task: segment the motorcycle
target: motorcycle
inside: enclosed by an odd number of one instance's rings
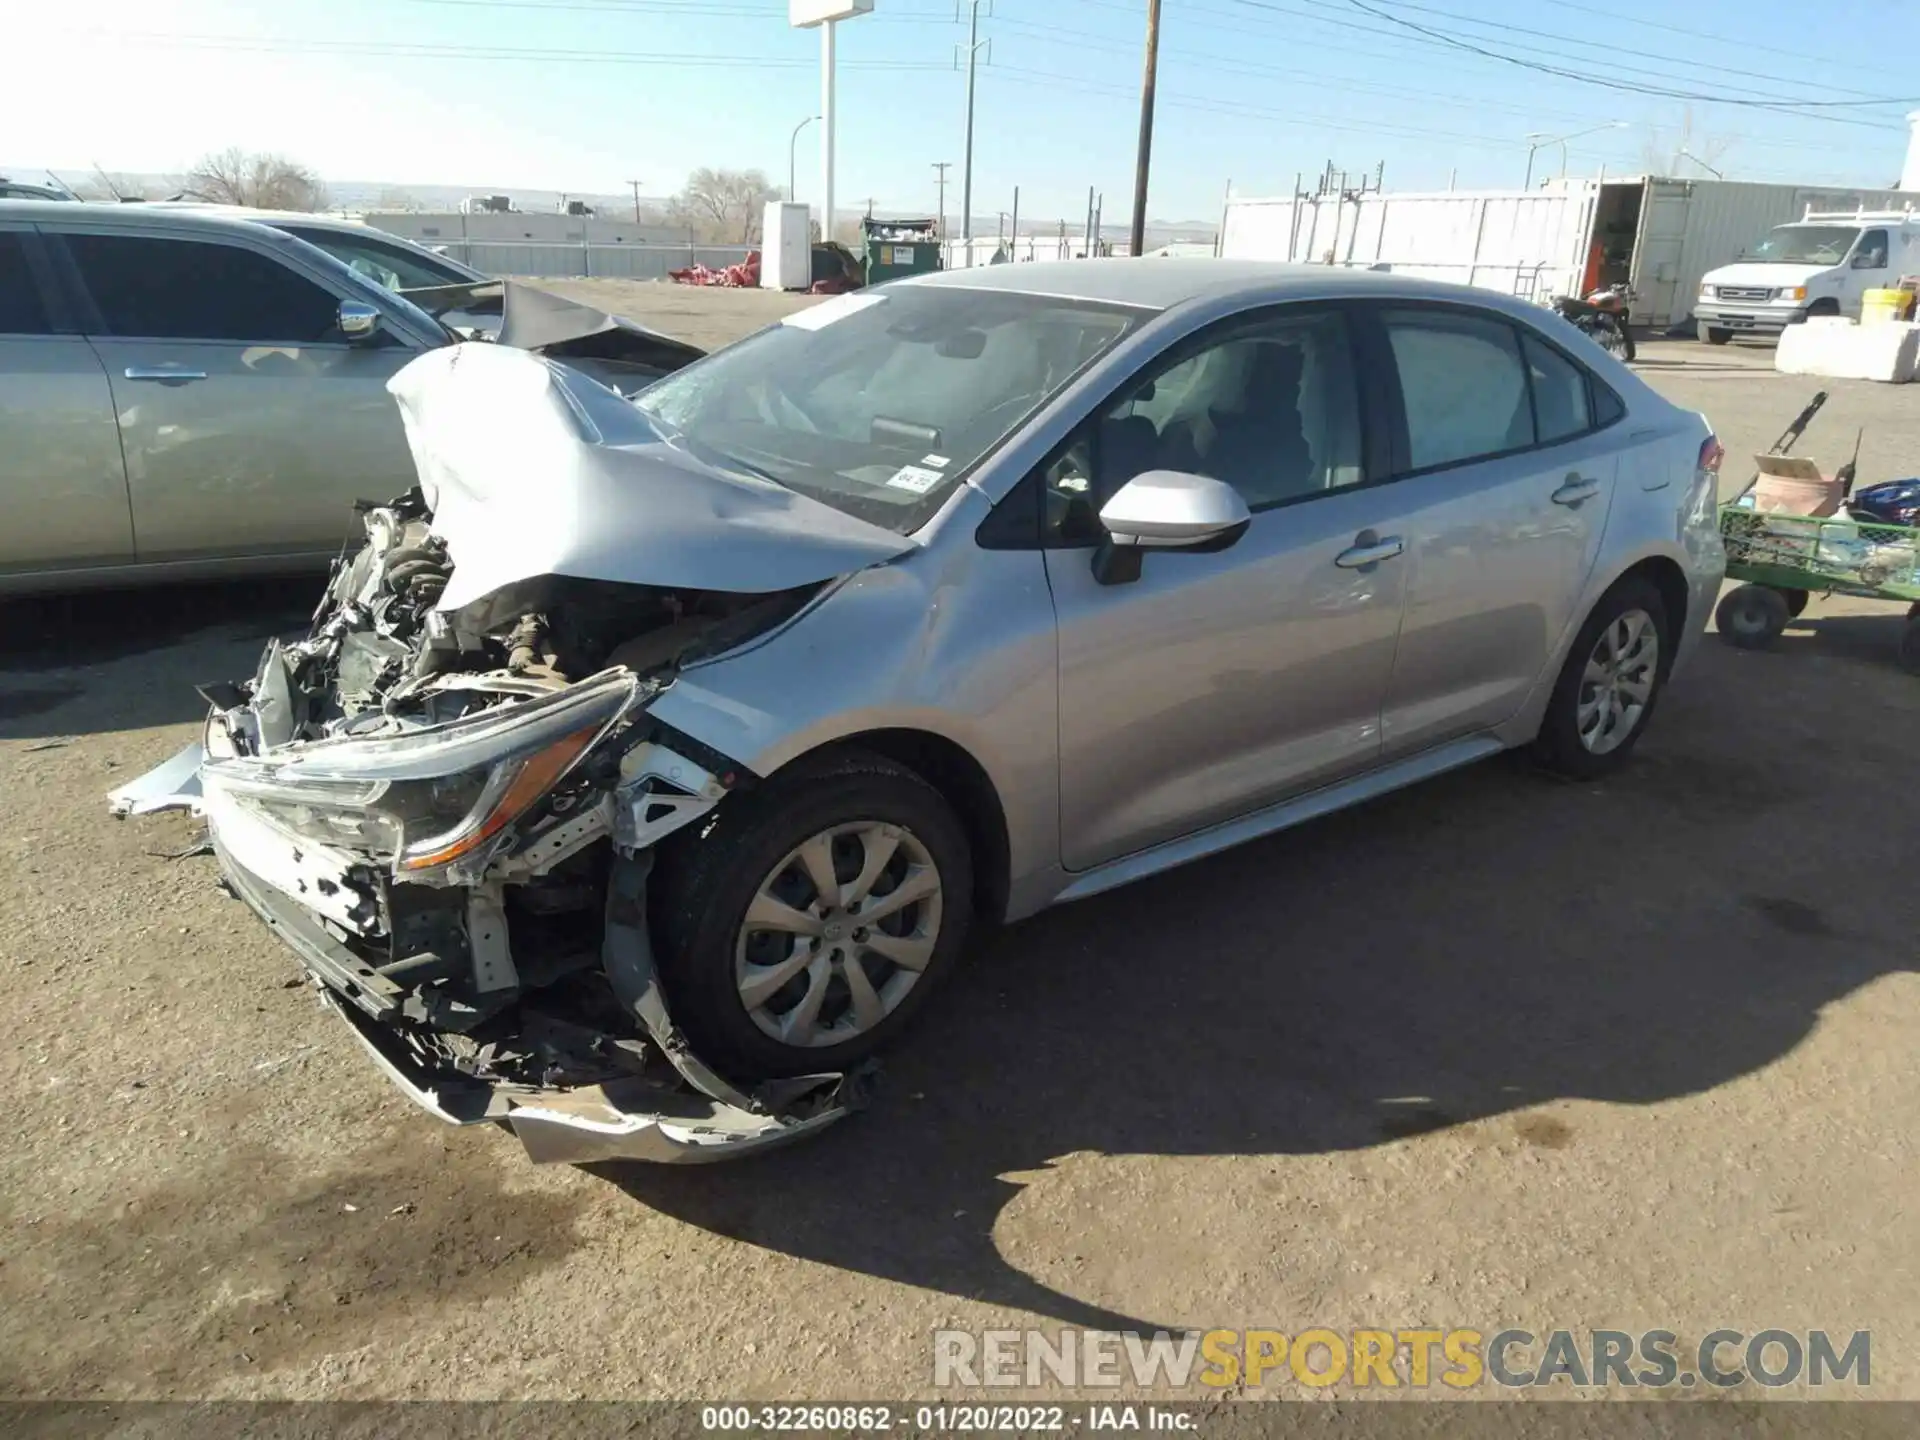
[[[1551,308],[1591,338],[1607,352],[1624,361],[1634,361],[1636,353],[1628,322],[1629,302],[1636,296],[1630,286],[1623,282],[1597,289],[1583,299],[1568,295],[1556,297],[1551,303]]]

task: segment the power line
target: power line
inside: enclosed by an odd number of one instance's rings
[[[1725,96],[1640,83],[1544,63],[1489,49],[1463,38],[1379,10],[1361,0],[1348,0],[1348,4],[1362,13],[1423,36],[1437,43],[1502,63],[1602,88],[1700,103],[1765,110],[1840,123],[1864,123],[1835,116],[1808,113],[1819,110],[1874,104],[1912,104],[1914,100],[1895,97],[1848,101],[1774,101]],[[1261,0],[1237,0],[1242,5],[1260,9],[1280,9]]]

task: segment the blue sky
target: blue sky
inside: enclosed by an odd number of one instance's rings
[[[648,195],[671,194],[695,165],[759,167],[784,184],[792,126],[818,109],[818,36],[788,29],[782,0],[38,0],[9,17],[9,80],[0,90],[0,155],[10,163],[143,172],[183,170],[197,155],[233,144],[285,152],[336,178],[616,193],[637,177]],[[1897,177],[1906,143],[1905,111],[1920,105],[1920,5],[1876,0],[1692,0],[1684,5],[1638,0],[1165,0],[1152,214],[1158,219],[1216,218],[1229,180],[1239,194],[1285,193],[1297,171],[1384,165],[1389,189],[1520,184],[1529,135],[1623,124],[1567,144],[1573,173],[1640,171],[1650,139],[1671,153],[1691,119],[1690,147],[1731,177],[1884,186]],[[982,9],[991,58],[980,70],[974,213],[1009,209],[1019,184],[1023,220],[1081,216],[1089,184],[1105,191],[1108,220],[1123,220],[1130,203],[1145,0],[997,0]],[[952,160],[949,212],[958,210],[964,83],[953,58],[965,36],[952,0],[879,0],[875,14],[841,26],[839,202],[932,211],[935,161]],[[1444,46],[1387,16],[1500,52],[1654,88],[1752,99],[1903,100],[1802,115],[1596,88]],[[798,150],[801,199],[818,194],[817,131],[806,132]],[[1559,169],[1558,146],[1541,150],[1541,174]]]

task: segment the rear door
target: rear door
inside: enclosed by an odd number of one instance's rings
[[[102,364],[66,314],[37,232],[31,224],[0,220],[0,517],[0,574],[128,563],[134,556],[126,480],[110,391]]]
[[[1390,759],[1485,730],[1516,714],[1558,650],[1597,558],[1617,476],[1621,406],[1576,357],[1592,344],[1568,326],[1563,344],[1480,307],[1421,303],[1372,307],[1398,394],[1395,496],[1403,505],[1392,524],[1405,539],[1407,604],[1383,716],[1384,752]]]
[[[126,461],[136,554],[142,562],[331,554],[355,533],[354,500],[390,498],[412,485],[413,472],[401,422],[384,383],[415,353],[412,344],[384,325],[371,342],[349,343],[337,328],[339,302],[366,297],[327,282],[248,238],[74,227],[58,235],[86,304],[88,334],[110,381]]]

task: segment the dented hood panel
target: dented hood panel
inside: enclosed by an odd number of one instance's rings
[[[445,540],[455,568],[438,608],[454,611],[512,583],[549,575],[663,587],[759,594],[810,585],[897,558],[915,548],[912,541],[754,476],[718,470],[673,444],[618,394],[524,350],[477,342],[426,352],[388,382],[400,409],[435,531]]]

